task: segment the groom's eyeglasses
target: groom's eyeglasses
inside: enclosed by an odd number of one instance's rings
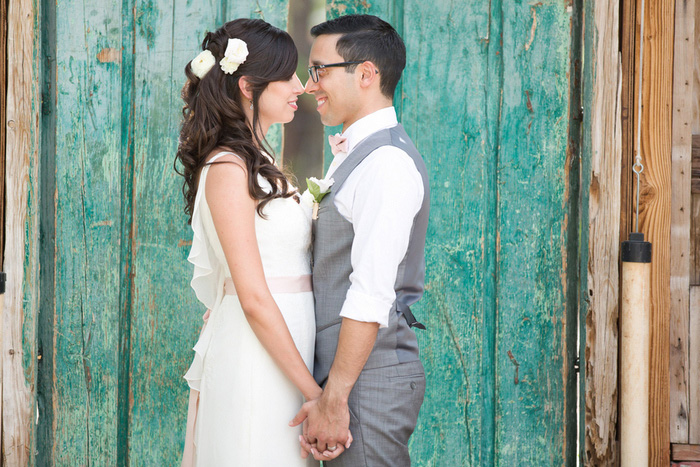
[[[310,77],[314,83],[318,83],[319,79],[318,71],[323,69],[333,67],[345,67],[354,65],[364,63],[364,61],[351,61],[347,62],[343,62],[330,64],[319,65],[315,65],[308,67],[308,72]]]

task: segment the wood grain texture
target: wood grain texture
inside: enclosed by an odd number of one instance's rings
[[[468,7],[454,8],[449,3],[404,2],[404,17],[392,21],[402,35],[410,58],[395,97],[396,107],[402,109],[399,118],[421,153],[428,167],[431,189],[431,213],[426,250],[427,271],[425,295],[414,311],[426,325],[429,332],[418,332],[428,387],[418,426],[411,442],[413,464],[419,465],[493,465],[499,449],[496,445],[495,275],[496,271],[496,150],[495,131],[499,101],[499,66],[491,63],[499,42],[492,40],[500,34],[489,27],[496,21],[485,3],[472,3]],[[451,24],[440,25],[418,19],[427,17],[450,18]],[[424,85],[427,76],[442,83],[440,87]],[[439,122],[439,132],[428,131],[433,125],[426,122]],[[432,449],[437,445],[445,445],[445,450]],[[437,49],[432,42],[444,44]]]
[[[689,349],[689,357],[688,361],[689,371],[689,405],[688,409],[689,417],[689,433],[688,442],[692,444],[700,445],[700,287],[691,285],[690,290]]]
[[[688,378],[689,301],[691,188],[692,104],[693,60],[695,0],[676,0],[675,9],[674,65],[673,82],[672,163],[671,235],[670,248],[670,360],[669,366],[670,384],[670,442],[675,443],[688,443],[689,400],[688,389],[690,382]]]
[[[494,141],[498,150],[497,159],[496,316],[495,352],[496,372],[496,465],[569,465],[574,462],[575,442],[574,416],[576,403],[574,361],[577,310],[568,299],[577,295],[575,279],[569,274],[568,261],[577,261],[578,246],[569,242],[571,202],[578,194],[570,185],[569,108],[572,9],[559,2],[523,4],[504,1],[501,5],[501,28],[492,29],[493,37],[502,39],[502,84],[499,114],[490,115],[490,122],[497,122]],[[491,59],[496,63],[498,47],[493,43]]]
[[[118,61],[99,61],[103,49],[121,48],[122,6],[95,0],[86,2],[66,2],[55,10],[56,46],[55,107],[54,111],[56,140],[54,173],[55,185],[54,219],[55,225],[54,290],[45,292],[54,294],[53,339],[53,356],[45,363],[52,365],[54,382],[51,397],[53,412],[51,421],[53,439],[40,446],[43,452],[49,451],[51,462],[60,465],[116,464],[119,364],[120,222],[122,205],[120,152],[121,106],[121,71]]]
[[[4,262],[4,240],[6,227],[4,218],[5,214],[5,199],[4,188],[5,184],[6,136],[6,125],[7,73],[7,2],[3,1],[0,4],[0,270],[3,270]],[[0,459],[2,459],[2,374],[2,359],[0,359]],[[4,315],[4,302],[5,298],[4,293],[0,296],[0,349],[3,349],[3,327],[2,318]]]
[[[38,286],[39,274],[39,231],[38,202],[39,180],[38,176],[39,158],[39,113],[41,98],[38,84],[39,64],[35,58],[40,47],[38,32],[35,25],[39,6],[32,0],[20,0],[8,3],[8,42],[14,45],[7,50],[7,82],[6,119],[2,122],[6,130],[6,197],[5,238],[6,250],[2,267],[8,277],[2,327],[2,441],[2,465],[22,466],[30,464],[35,433],[35,391],[37,351],[35,331],[39,294]]]
[[[673,444],[671,447],[672,460],[677,461],[700,461],[700,445],[694,444]]]
[[[584,119],[583,154],[590,158],[590,177],[588,184],[588,237],[587,286],[584,292],[587,299],[585,353],[585,418],[586,422],[585,443],[585,463],[592,465],[613,465],[619,458],[619,448],[616,442],[616,425],[618,417],[618,364],[619,266],[620,187],[622,151],[621,92],[622,79],[620,59],[618,55],[619,19],[619,4],[614,2],[599,2],[586,11],[587,37],[584,47],[584,86],[587,109]]]
[[[645,169],[642,175],[642,189],[640,205],[640,230],[652,244],[651,334],[650,443],[650,465],[666,465],[670,455],[669,374],[670,252],[671,202],[671,170],[673,63],[674,25],[674,0],[654,0],[645,3],[644,58],[641,78],[642,86],[642,102],[641,153]]]

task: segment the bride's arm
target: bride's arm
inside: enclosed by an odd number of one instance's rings
[[[307,401],[320,397],[321,389],[313,378],[294,343],[292,337],[280,311],[269,290],[265,279],[255,232],[256,202],[249,196],[247,174],[241,162],[234,156],[225,156],[221,160],[227,160],[234,163],[220,164],[213,164],[209,169],[205,191],[206,197],[220,242],[222,246],[243,311],[253,331],[264,347],[284,373],[302,393]]]

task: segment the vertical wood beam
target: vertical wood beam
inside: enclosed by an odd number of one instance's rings
[[[689,314],[689,403],[689,444],[700,444],[700,288],[691,286]],[[700,145],[697,144],[700,137],[700,0],[696,0],[694,13],[695,35],[693,43],[694,56],[692,101],[692,127],[691,131],[694,136],[694,151],[700,152]],[[696,244],[691,248],[691,252],[697,251],[697,246],[700,242],[700,194],[692,193],[693,206],[692,215],[694,231],[691,235],[691,239]],[[699,284],[700,268],[690,268],[695,270],[692,284]],[[692,264],[698,264],[697,257]]]
[[[592,15],[591,35],[586,30],[584,88],[591,88],[590,94],[583,97],[589,108],[584,117],[584,154],[591,158],[589,196],[587,291],[589,305],[586,320],[585,376],[586,380],[585,406],[586,428],[585,439],[586,465],[613,465],[619,455],[616,440],[618,369],[618,324],[619,279],[618,260],[619,254],[621,150],[621,65],[618,51],[620,11],[618,2],[591,2],[593,12],[587,12],[587,22]]]
[[[2,401],[2,460],[5,465],[26,465],[30,462],[35,413],[35,393],[33,379],[36,369],[36,347],[34,343],[35,315],[38,297],[38,203],[39,95],[37,53],[39,46],[35,24],[38,6],[34,0],[17,0],[8,3],[8,43],[13,44],[7,51],[7,102],[5,119],[2,124],[6,126],[6,212],[7,226],[5,238],[7,248],[3,267],[8,277],[2,328]]]
[[[673,93],[672,148],[672,184],[671,215],[670,270],[670,439],[672,443],[688,443],[688,383],[688,360],[690,245],[691,180],[692,118],[692,106],[693,60],[695,0],[677,0],[675,10],[675,23]]]
[[[644,48],[643,67],[641,75],[642,97],[641,156],[645,168],[641,178],[642,184],[640,207],[640,231],[644,232],[648,241],[652,242],[651,328],[650,383],[650,465],[668,465],[670,457],[669,417],[669,352],[670,276],[671,185],[672,107],[674,23],[674,0],[650,0],[645,3]],[[638,13],[638,24],[642,17]]]
[[[2,270],[4,265],[4,246],[5,224],[4,220],[5,198],[4,194],[5,176],[5,153],[6,131],[6,108],[7,74],[6,66],[7,54],[7,2],[4,0],[0,0],[0,123],[0,230],[0,270]],[[2,451],[2,359],[0,359],[0,460]],[[0,297],[0,349],[3,348],[2,344],[3,340],[2,329],[2,317],[4,313],[4,293]]]

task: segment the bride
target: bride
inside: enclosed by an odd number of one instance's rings
[[[299,443],[300,429],[287,426],[305,400],[317,399],[322,391],[311,375],[315,335],[314,304],[310,277],[311,211],[264,149],[265,134],[272,124],[292,121],[297,99],[304,89],[296,74],[297,51],[289,34],[260,20],[236,19],[205,35],[201,53],[184,68],[188,79],[181,93],[185,103],[177,157],[184,180],[185,212],[189,215],[194,234],[189,260],[195,266],[191,285],[198,299],[208,308],[206,324],[194,348],[195,358],[185,377],[191,389],[190,408],[183,465],[214,466],[303,466],[319,464],[312,459],[301,459]],[[344,449],[341,445],[327,459],[336,458]]]

